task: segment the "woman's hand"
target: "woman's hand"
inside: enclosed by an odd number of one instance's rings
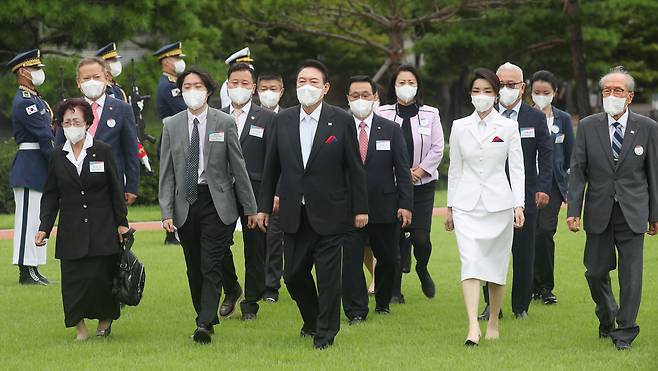
[[[518,229],[522,228],[524,225],[525,220],[524,213],[524,209],[521,207],[518,207],[514,208],[514,227]]]
[[[418,166],[411,168],[411,172],[412,182],[415,183],[419,181],[423,176],[427,175],[427,172]]]
[[[42,247],[46,245],[46,239],[47,237],[46,232],[42,231],[38,231],[35,237],[35,245],[38,247]]]
[[[129,231],[129,227],[123,226],[118,226],[118,230],[119,240],[121,242],[123,242],[123,235]]]
[[[452,231],[454,230],[454,226],[452,209],[450,206],[448,209],[447,207],[447,212],[446,219],[444,223],[445,229],[447,231]]]

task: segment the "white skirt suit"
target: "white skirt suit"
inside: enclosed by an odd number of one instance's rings
[[[452,208],[454,227],[461,260],[461,280],[476,279],[501,285],[505,284],[511,251],[513,237],[514,207],[524,207],[524,164],[520,136],[517,122],[506,118],[493,109],[484,120],[481,120],[477,112],[453,122],[450,140],[450,163],[448,175],[448,197],[447,206]],[[509,181],[506,173],[506,162],[509,162]],[[484,121],[485,125],[484,130],[479,129],[480,121]]]

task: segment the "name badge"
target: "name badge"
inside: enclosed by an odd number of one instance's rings
[[[111,118],[107,120],[107,126],[111,128],[115,127],[116,125],[116,121],[113,119]]]
[[[520,134],[521,138],[535,138],[535,128],[533,127],[531,128],[521,128],[520,130]]]
[[[264,132],[264,128],[254,125],[252,125],[250,126],[249,135],[254,136],[259,138],[263,138]]]
[[[565,134],[560,134],[556,136],[555,143],[560,144],[564,142]]]
[[[556,134],[559,133],[560,129],[559,126],[555,125],[553,125],[551,129],[552,132]]]
[[[102,161],[90,161],[90,172],[93,173],[103,173],[104,171],[104,162]]]
[[[376,150],[379,151],[390,151],[391,146],[390,145],[390,140],[377,140],[376,143]]]
[[[225,140],[225,133],[223,132],[217,132],[215,133],[210,133],[209,136],[209,141],[212,142],[224,142]]]
[[[181,89],[175,88],[171,90],[171,93],[173,97],[179,96],[180,94],[180,90]]]
[[[636,145],[634,149],[634,153],[638,156],[641,156],[644,152],[644,150],[642,146],[640,145]]]
[[[422,135],[428,136],[431,135],[431,127],[419,127],[418,129],[418,133]]]

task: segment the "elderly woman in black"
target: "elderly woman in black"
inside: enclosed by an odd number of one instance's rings
[[[61,260],[62,295],[66,327],[77,327],[76,340],[86,340],[89,336],[83,319],[99,319],[96,336],[109,336],[112,322],[120,317],[120,305],[111,292],[113,276],[116,268],[122,235],[128,231],[127,212],[123,195],[123,189],[116,174],[115,165],[110,146],[94,139],[87,131],[94,119],[91,107],[84,99],[70,99],[61,102],[57,116],[57,122],[64,131],[66,142],[54,151],[49,164],[48,178],[41,202],[41,224],[35,238],[37,246],[43,246],[51,231],[58,213],[59,219],[55,257]]]

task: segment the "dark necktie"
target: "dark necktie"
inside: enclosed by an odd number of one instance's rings
[[[506,109],[503,113],[503,116],[510,119],[514,119],[513,116],[514,116],[516,112],[514,110],[510,109]]]
[[[613,157],[615,161],[618,161],[622,146],[623,142],[623,136],[622,127],[619,122],[613,122],[614,131],[612,141],[612,147]]]
[[[191,205],[198,199],[198,188],[197,190],[198,180],[199,154],[199,133],[198,126],[199,122],[196,117],[193,122],[193,128],[189,148],[189,152],[185,170],[185,189],[186,199]]]

